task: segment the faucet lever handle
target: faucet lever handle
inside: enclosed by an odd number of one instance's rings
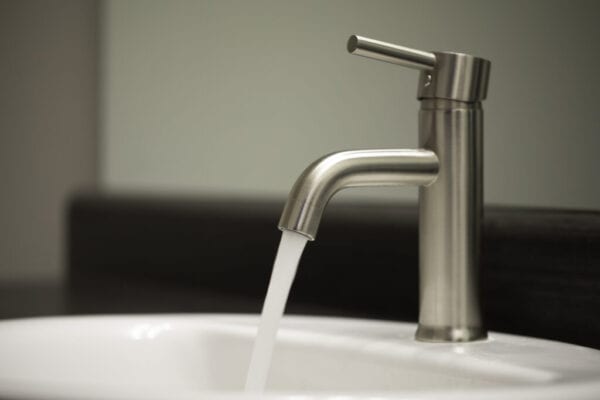
[[[409,48],[352,34],[348,40],[347,47],[349,53],[395,64],[424,71],[429,71],[434,69],[436,62],[436,55],[433,53]]]

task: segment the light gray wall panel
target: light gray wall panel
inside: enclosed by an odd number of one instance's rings
[[[130,1],[107,1],[104,16],[103,52],[102,182],[115,189],[284,196],[303,167],[321,154],[345,148],[414,147],[417,142],[416,72],[347,55],[345,48],[346,37],[355,33],[426,50],[451,50],[473,53],[493,60],[489,98],[484,104],[486,112],[485,153],[485,201],[506,204],[599,208],[600,198],[596,175],[600,162],[595,153],[600,146],[596,99],[600,86],[597,76],[600,3],[593,1],[396,1]],[[416,190],[406,189],[384,193],[404,199],[416,198]]]

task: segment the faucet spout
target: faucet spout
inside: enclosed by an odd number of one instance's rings
[[[407,185],[424,186],[432,184],[438,176],[439,162],[437,155],[433,151],[422,149],[385,149],[381,150],[363,150],[336,152],[325,156],[317,160],[307,167],[295,183],[289,195],[279,222],[279,229],[295,231],[305,236],[310,240],[314,240],[317,232],[322,215],[327,204],[333,195],[342,189],[352,187],[395,186],[403,186]]]

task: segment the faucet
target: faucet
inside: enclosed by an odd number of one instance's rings
[[[393,149],[342,151],[327,155],[310,164],[299,177],[290,192],[279,223],[279,229],[294,231],[305,236],[310,240],[315,240],[322,214],[330,198],[339,190],[350,187],[416,185],[419,189],[419,318],[415,339],[429,342],[465,342],[486,339],[487,333],[482,320],[479,297],[479,275],[483,188],[482,150],[483,116],[481,101],[486,98],[490,67],[490,61],[472,55],[450,52],[426,52],[354,35],[349,38],[347,46],[349,53],[420,70],[417,99],[421,101],[419,116],[419,149]]]

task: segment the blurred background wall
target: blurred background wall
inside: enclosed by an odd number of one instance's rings
[[[88,0],[22,1],[4,1],[0,2],[0,262],[0,284],[16,285],[34,282],[59,282],[63,275],[64,248],[64,230],[63,211],[69,195],[78,188],[94,185],[97,179],[97,22],[97,2]]]
[[[425,50],[447,50],[472,53],[493,60],[489,97],[485,103],[485,198],[488,203],[539,206],[599,208],[600,189],[596,183],[599,164],[600,132],[596,101],[600,86],[597,75],[600,3],[596,1],[520,1],[462,0],[366,1],[350,0],[264,1],[118,1],[105,1],[102,29],[102,134],[101,175],[103,184],[111,188],[176,192],[225,193],[237,196],[284,196],[304,166],[324,153],[350,148],[413,147],[417,145],[417,72],[346,54],[346,39],[354,33]],[[416,188],[376,193],[406,199],[416,199]]]
[[[417,72],[348,55],[344,47],[348,36],[354,33],[426,50],[455,50],[487,57],[493,62],[489,99],[485,101],[485,195],[487,203],[599,209],[600,195],[596,176],[600,163],[596,154],[600,141],[596,102],[600,81],[597,77],[600,2],[592,1],[525,1],[440,0],[388,1],[147,1],[143,0],[67,1],[0,0],[0,181],[4,184],[0,204],[0,282],[62,279],[63,257],[62,213],[67,197],[75,190],[97,183],[109,190],[248,197],[283,197],[305,165],[324,153],[349,148],[415,147],[417,143]],[[417,199],[415,188],[363,192],[371,198]],[[354,198],[361,192],[350,192],[339,197]]]

